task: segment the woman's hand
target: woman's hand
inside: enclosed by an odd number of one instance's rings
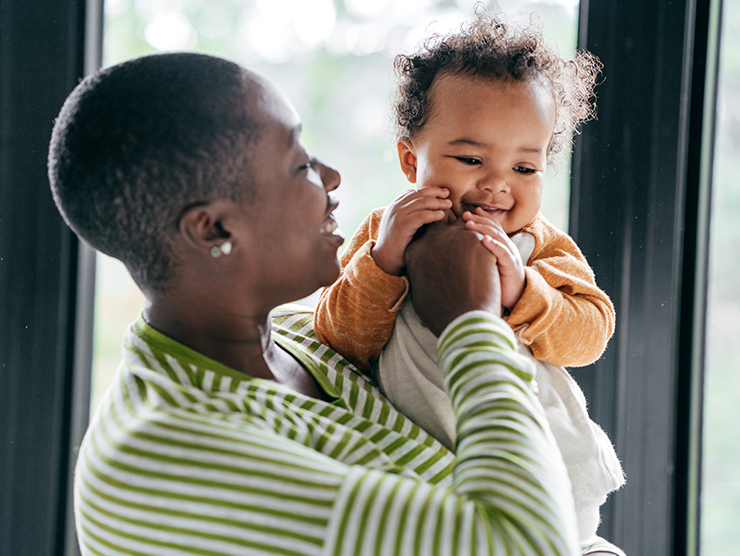
[[[422,236],[410,243],[406,251],[406,266],[412,286],[412,302],[415,310],[423,322],[438,337],[446,326],[458,316],[473,310],[485,310],[497,316],[501,314],[501,290],[496,257],[482,244],[481,235],[466,228],[462,219],[450,224],[438,222],[429,225]]]
[[[405,251],[418,229],[423,225],[442,220],[445,215],[445,211],[450,209],[452,204],[448,198],[449,190],[439,187],[429,187],[418,190],[412,190],[405,193],[395,200],[386,208],[381,221],[377,240],[371,252],[376,265],[387,274],[398,276],[403,274],[405,269],[404,257]]]
[[[516,246],[504,231],[500,223],[494,219],[481,208],[476,208],[475,213],[467,211],[462,215],[467,229],[478,232],[484,235],[482,243],[497,259],[501,284],[501,304],[508,309],[511,310],[521,297],[526,284],[523,262]]]

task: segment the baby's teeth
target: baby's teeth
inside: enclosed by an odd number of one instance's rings
[[[325,234],[334,232],[337,229],[338,225],[336,221],[332,220],[325,225],[321,228],[320,232]]]

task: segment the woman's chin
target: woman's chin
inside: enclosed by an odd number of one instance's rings
[[[333,272],[331,272],[331,277],[327,283],[322,285],[324,287],[329,286],[333,284],[339,278],[342,269],[341,264],[338,258],[335,258]]]
[[[319,277],[315,283],[313,289],[306,288],[306,289],[296,293],[292,302],[313,307],[317,305],[322,288],[330,286],[337,280],[341,272],[341,265],[337,259],[335,264],[327,268],[323,275]]]

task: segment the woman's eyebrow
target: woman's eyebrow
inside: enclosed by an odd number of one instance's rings
[[[298,139],[301,135],[302,129],[302,122],[300,122],[292,128],[291,128],[288,139],[288,149],[292,148],[294,145],[298,143]]]

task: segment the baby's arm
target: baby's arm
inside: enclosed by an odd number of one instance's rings
[[[314,326],[319,339],[364,371],[378,358],[392,333],[396,315],[408,291],[408,287],[403,260],[406,247],[418,228],[427,223],[442,219],[450,203],[446,198],[448,191],[440,188],[426,188],[405,193],[384,209],[376,209],[361,224],[341,258],[342,274],[336,282],[322,292],[314,315]]]
[[[314,326],[316,334],[321,341],[342,355],[360,369],[368,371],[372,361],[378,358],[393,329],[396,314],[408,290],[408,280],[404,277],[388,275],[377,267],[371,255],[384,209],[376,209],[363,221],[340,259],[343,269],[338,280],[322,292],[314,314]]]
[[[593,271],[572,238],[559,230],[539,216],[527,231],[536,236],[536,247],[527,267],[523,267],[524,285],[514,305],[502,304],[511,310],[505,319],[514,330],[519,340],[529,346],[537,359],[559,366],[583,366],[594,362],[601,356],[614,330],[615,322],[615,310],[609,298],[596,284]],[[482,242],[500,259],[504,243],[500,236],[491,241]],[[514,269],[517,259],[522,264],[518,255],[510,265]],[[505,278],[502,273],[502,294],[504,290]],[[468,225],[472,230],[477,227]]]
[[[543,218],[533,226],[532,232],[538,236],[535,250],[526,269],[527,284],[521,298],[506,319],[522,342],[529,345],[536,358],[559,366],[583,366],[594,362],[601,356],[615,328],[615,311],[610,299],[596,284],[594,273],[574,241],[566,234],[558,230]]]

